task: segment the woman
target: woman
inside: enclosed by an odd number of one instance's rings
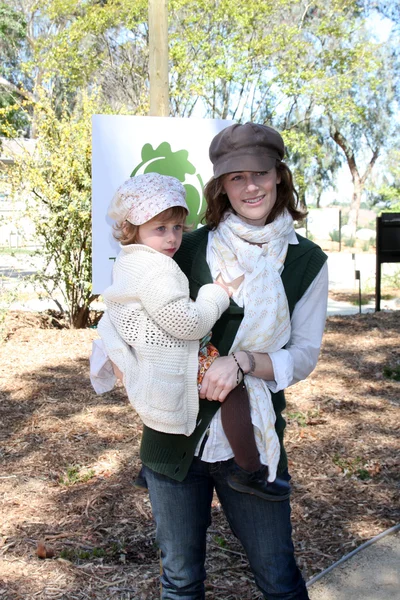
[[[269,399],[273,408],[276,434],[280,444],[278,475],[288,481],[287,460],[283,445],[284,420],[281,413],[285,407],[284,388],[308,376],[316,365],[325,322],[328,280],[325,254],[313,243],[295,234],[292,222],[306,216],[298,206],[290,169],[283,163],[284,143],[278,132],[266,126],[248,123],[227,127],[213,139],[210,148],[210,158],[214,168],[214,178],[206,185],[207,208],[205,218],[207,226],[186,235],[175,259],[190,281],[191,296],[194,300],[201,286],[219,277],[235,289],[230,306],[213,328],[213,342],[221,354],[206,373],[200,391],[200,409],[195,430],[191,436],[169,435],[144,427],[141,449],[141,455],[157,530],[157,542],[161,550],[163,573],[161,578],[163,599],[203,599],[204,595],[206,531],[210,523],[212,494],[215,489],[232,530],[244,546],[258,587],[265,598],[287,600],[308,598],[304,581],[295,563],[291,533],[289,500],[270,503],[255,495],[240,492],[241,472],[236,472],[237,490],[226,482],[232,475],[233,454],[222,428],[219,407],[231,390],[240,382],[244,373],[252,404],[252,418],[260,451],[269,444],[263,426],[264,402]],[[283,329],[289,327],[287,344],[267,353],[262,351],[264,338],[271,320],[279,319]]]

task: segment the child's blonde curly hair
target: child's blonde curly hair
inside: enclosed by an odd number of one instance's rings
[[[126,220],[121,223],[115,223],[113,226],[113,235],[115,239],[121,243],[122,245],[138,244],[139,230],[140,225],[135,225]],[[186,225],[185,223],[187,215],[187,210],[180,206],[175,206],[161,212],[152,219],[156,220],[162,223],[174,222],[174,223],[183,225],[183,231],[186,232],[191,230],[191,226]]]

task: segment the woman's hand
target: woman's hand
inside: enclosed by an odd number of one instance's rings
[[[214,360],[210,367],[206,372],[204,376],[199,394],[200,398],[223,402],[231,390],[235,388],[238,384],[237,378],[239,375],[239,384],[242,380],[242,376],[232,355],[224,356]],[[275,378],[273,366],[270,356],[265,353],[252,353],[255,368],[250,375],[272,382]],[[250,372],[252,366],[248,354],[243,351],[235,351],[236,358],[241,368],[245,374]]]
[[[206,372],[203,379],[199,394],[200,398],[222,402],[225,400],[230,391],[236,387],[237,383],[237,374],[238,368],[231,354],[230,356],[222,357],[217,358]]]

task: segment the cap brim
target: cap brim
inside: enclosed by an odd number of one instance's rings
[[[217,164],[214,169],[214,177],[215,179],[223,175],[234,172],[250,171],[254,172],[257,171],[268,171],[276,166],[276,161],[281,159],[278,157],[268,155],[260,156],[261,155],[255,156],[243,155],[241,156],[230,157],[227,161]]]

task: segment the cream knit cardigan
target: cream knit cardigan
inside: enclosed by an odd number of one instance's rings
[[[202,286],[195,302],[190,300],[188,280],[173,259],[143,245],[122,246],[113,268],[113,283],[103,294],[107,309],[98,326],[98,330],[110,358],[124,374],[124,383],[131,403],[146,426],[167,433],[190,435],[195,428],[198,410],[198,396],[197,379],[199,340],[211,330],[214,324],[229,305],[228,295],[219,285],[209,284]]]

